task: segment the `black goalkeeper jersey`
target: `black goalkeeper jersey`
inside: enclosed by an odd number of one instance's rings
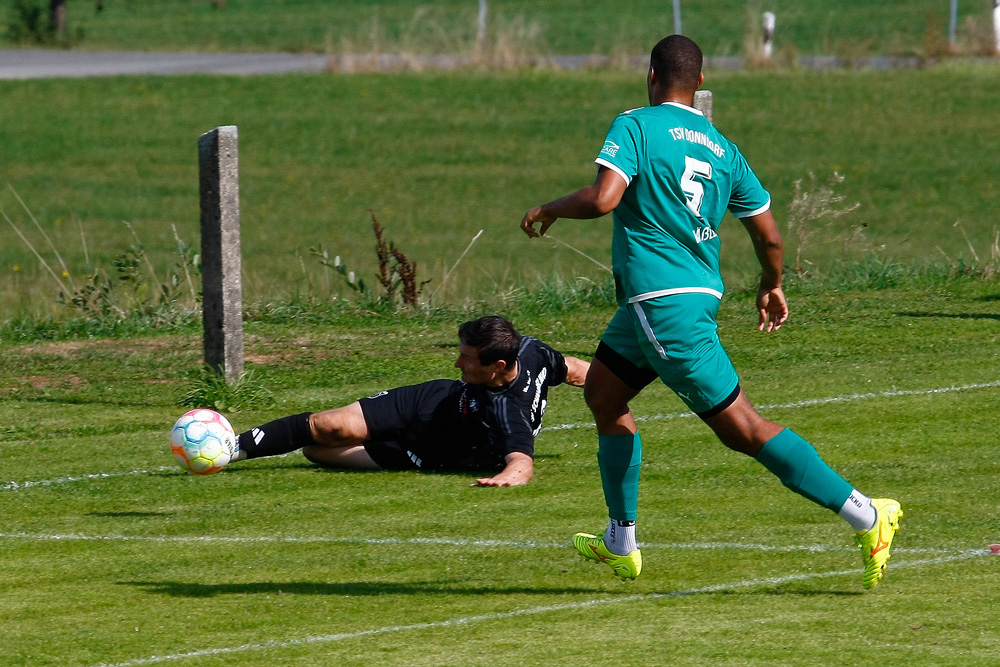
[[[503,468],[507,454],[518,452],[533,456],[535,437],[541,428],[549,387],[566,382],[567,368],[563,355],[535,338],[523,335],[518,355],[518,374],[511,383],[497,388],[454,381],[445,398],[436,405],[424,429],[408,438],[411,450],[423,459],[423,467],[437,469],[490,470]]]

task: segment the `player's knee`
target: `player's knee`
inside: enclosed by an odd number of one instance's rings
[[[595,417],[602,413],[606,410],[607,399],[603,396],[589,384],[586,384],[584,388],[584,397],[587,405]]]
[[[342,441],[346,436],[346,423],[337,410],[331,410],[318,413],[312,414],[310,426],[313,438],[317,443],[328,443]]]
[[[594,390],[588,386],[585,389],[585,400],[594,417],[599,428],[602,424],[613,423],[621,417],[629,412],[628,403]]]
[[[755,457],[767,442],[782,430],[781,426],[762,417],[754,412],[753,417],[736,421],[728,425],[728,428],[715,428],[716,432],[723,444],[733,450]]]

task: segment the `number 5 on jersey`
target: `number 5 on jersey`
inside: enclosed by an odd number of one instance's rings
[[[700,177],[710,181],[712,177],[712,167],[710,163],[693,158],[685,155],[685,170],[681,179],[681,187],[686,196],[688,208],[693,212],[695,216],[701,219],[700,211],[704,197],[704,185],[695,178]]]

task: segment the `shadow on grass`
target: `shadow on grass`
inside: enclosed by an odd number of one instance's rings
[[[84,515],[89,516],[109,518],[126,518],[149,517],[162,517],[171,516],[176,513],[173,512],[149,511],[121,511],[117,512],[89,512]]]
[[[246,466],[242,463],[237,467],[227,469],[224,473],[242,475],[268,473],[275,470],[296,470],[311,471],[317,474],[340,476],[362,476],[405,477],[420,478],[429,476],[444,477],[452,477],[473,479],[491,473],[460,471],[404,470],[381,469],[375,470],[355,468],[346,468],[316,464],[300,458],[296,461],[281,462],[279,459],[269,463],[267,458],[253,460],[253,466]]]
[[[1000,320],[1000,314],[988,313],[941,313],[919,312],[897,312],[896,315],[903,317],[928,318],[942,318],[965,319],[989,319]]]
[[[549,596],[559,594],[593,594],[599,591],[589,588],[465,587],[457,583],[450,585],[445,582],[422,582],[400,583],[378,582],[348,582],[338,583],[316,582],[252,582],[237,584],[202,584],[189,582],[125,581],[116,584],[138,588],[150,593],[175,597],[207,598],[225,595],[273,594],[339,596],[426,595],[438,594],[457,595],[515,595],[532,594]]]
[[[456,582],[452,586],[445,582],[413,582],[409,583],[369,582],[251,582],[239,584],[202,584],[189,582],[123,581],[116,584],[138,588],[152,594],[174,597],[207,598],[225,595],[257,595],[261,594],[343,596],[424,595],[442,594],[449,595],[540,595],[581,594],[588,595],[615,594],[605,590],[588,587],[533,588],[521,587],[463,587]],[[863,591],[833,590],[797,590],[781,587],[768,587],[756,589],[664,591],[647,591],[651,598],[679,598],[710,595],[743,596],[853,597],[864,595]]]
[[[812,597],[845,596],[852,597],[865,595],[864,591],[856,590],[792,590],[782,587],[768,587],[770,588],[753,589],[725,590],[713,591],[712,594],[719,595],[750,595],[761,596],[766,595]],[[689,594],[687,593],[678,593],[678,598]]]

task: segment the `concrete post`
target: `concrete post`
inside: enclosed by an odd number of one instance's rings
[[[694,103],[694,107],[703,113],[706,118],[711,122],[713,122],[713,99],[712,92],[707,90],[699,90],[695,92]]]
[[[244,372],[242,314],[241,260],[238,173],[238,134],[236,126],[222,126],[202,135],[199,139],[200,196],[201,214],[204,346],[205,363],[224,376],[230,384]]]

